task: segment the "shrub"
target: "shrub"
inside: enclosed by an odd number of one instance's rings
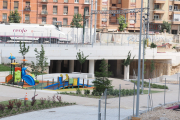
[[[15,104],[19,110],[20,106],[21,108],[22,102],[21,100],[17,101],[17,99]]]
[[[14,101],[12,101],[10,100],[8,105],[7,106],[9,110],[12,110],[14,106]]]
[[[39,83],[39,80],[35,80],[35,83]]]
[[[76,94],[81,94],[81,91],[78,87],[76,90]]]
[[[2,111],[3,112],[5,108],[5,105],[4,104],[0,104],[0,111]]]
[[[31,106],[35,106],[34,105],[36,102],[35,96],[39,95],[38,94],[32,97]]]
[[[91,94],[90,93],[90,90],[84,90],[84,94],[87,95]]]
[[[40,98],[40,104],[43,105],[45,103],[46,99],[47,98]]]
[[[52,98],[53,103],[56,103],[55,96],[55,94]]]
[[[61,101],[61,96],[58,96],[56,97],[59,102],[59,104],[62,100]]]
[[[48,102],[49,105],[51,99],[48,95],[47,103]]]
[[[101,96],[102,93],[97,91],[98,90],[93,89],[92,95],[97,96]]]

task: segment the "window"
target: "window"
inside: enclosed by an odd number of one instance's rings
[[[3,1],[3,9],[7,9],[7,1]]]
[[[159,20],[159,15],[154,15],[154,20]]]
[[[172,34],[177,34],[177,30],[172,30]]]
[[[86,27],[90,26],[89,25],[89,19],[87,19],[86,22]]]
[[[135,27],[135,20],[130,20],[129,28],[130,27]]]
[[[7,22],[7,14],[5,13],[3,13],[3,21],[6,22]]]
[[[131,0],[131,4],[130,2],[131,7],[135,7],[136,5],[136,0]]]
[[[177,11],[178,10],[178,6],[174,6],[174,10]]]
[[[74,14],[78,14],[79,12],[79,7],[74,7]]]
[[[46,24],[46,17],[42,17],[42,23],[45,24]]]
[[[118,0],[118,4],[121,4],[121,0]]]
[[[18,1],[14,1],[14,9],[18,9],[19,2]]]
[[[63,25],[67,25],[68,23],[68,19],[67,18],[63,18]]]
[[[85,4],[89,4],[89,0],[85,0]]]
[[[107,18],[103,18],[101,19],[102,23],[102,26],[107,26]]]
[[[47,5],[42,5],[42,10],[45,11],[47,10]]]
[[[159,4],[155,4],[154,7],[154,9],[160,9],[160,8]]]
[[[53,21],[57,21],[57,18],[53,18]]]
[[[116,4],[112,4],[112,6],[116,6]]]
[[[57,14],[57,6],[53,6],[53,14]]]
[[[85,15],[89,15],[89,7],[85,7]]]
[[[130,17],[134,17],[135,15],[135,10],[130,10]]]
[[[136,3],[136,0],[131,0],[131,3]]]
[[[169,7],[169,11],[172,11],[173,10],[173,6],[171,4]]]
[[[30,11],[30,2],[26,2],[26,5],[25,10]]]
[[[66,6],[64,6],[64,13],[62,14],[67,15],[68,13],[68,7]]]
[[[29,14],[25,14],[25,23],[29,23],[30,22],[30,18]]]
[[[79,3],[79,0],[74,0],[75,3]]]
[[[68,0],[64,0],[64,3],[68,3]]]

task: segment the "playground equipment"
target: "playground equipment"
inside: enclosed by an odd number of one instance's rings
[[[23,86],[24,82],[24,81],[28,84],[32,86],[36,85],[35,84],[34,78],[32,77],[36,77],[34,75],[29,73],[30,74],[26,74],[26,69],[28,68],[22,67],[24,68],[20,67],[15,67],[15,65],[20,64],[15,62],[15,58],[10,52],[11,56],[7,59],[10,59],[11,61],[11,75],[10,73],[7,77],[6,75],[5,82],[8,83],[13,83],[13,85],[16,81],[17,83],[20,82],[22,83]],[[24,62],[28,60],[24,59],[22,61]],[[23,80],[23,84],[21,81],[21,77]],[[12,71],[12,64],[13,66],[14,69]],[[14,63],[12,63],[12,60],[14,60]]]
[[[88,79],[87,84],[84,84],[84,78],[83,80],[83,84],[80,84],[79,80],[80,82],[80,78],[69,78],[69,75],[68,77],[68,81],[63,81],[63,79],[62,81],[63,77],[58,77],[58,83],[52,84],[53,85],[48,85],[45,87],[43,88],[46,89],[53,89],[51,90],[63,89],[68,88],[68,89],[76,87],[80,88],[78,87],[84,87],[82,88],[87,87],[92,87],[90,86],[89,85],[89,81]]]

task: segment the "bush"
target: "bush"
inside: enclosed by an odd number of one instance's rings
[[[12,101],[10,100],[8,105],[7,106],[9,110],[12,110],[14,106],[14,101]]]
[[[35,80],[35,83],[39,83],[39,80]]]
[[[55,94],[52,98],[53,103],[56,103]]]
[[[5,105],[4,104],[0,104],[0,111],[2,111],[3,112],[5,108]]]
[[[84,94],[87,95],[91,94],[90,93],[90,90],[84,90]]]
[[[45,103],[46,99],[47,98],[40,98],[40,104],[43,105]]]
[[[20,106],[21,108],[22,102],[21,100],[17,101],[17,99],[15,104],[19,110]]]
[[[61,96],[58,96],[56,97],[59,102],[59,104],[62,100],[61,101]]]
[[[81,94],[81,91],[78,87],[76,90],[76,94]]]
[[[35,106],[34,105],[36,102],[35,96],[39,95],[38,94],[32,97],[31,106]]]
[[[93,89],[92,95],[97,96],[101,96],[102,93],[97,91],[98,90]]]

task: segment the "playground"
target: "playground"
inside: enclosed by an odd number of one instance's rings
[[[11,70],[7,76],[5,78],[5,82],[1,82],[4,83],[14,85],[22,86],[22,88],[35,89],[41,89],[52,90],[56,90],[69,89],[73,91],[76,90],[73,88],[84,88],[93,89],[92,84],[93,79],[88,79],[88,72],[87,74],[73,73],[68,74],[66,73],[50,74],[40,75],[36,76],[29,71],[28,72],[27,65],[25,68],[25,61],[27,61],[26,59],[22,59],[23,63],[20,66],[22,67],[17,67],[15,66],[20,64],[16,62],[15,61],[16,58],[11,54],[11,55],[8,59],[12,60],[11,61]]]

